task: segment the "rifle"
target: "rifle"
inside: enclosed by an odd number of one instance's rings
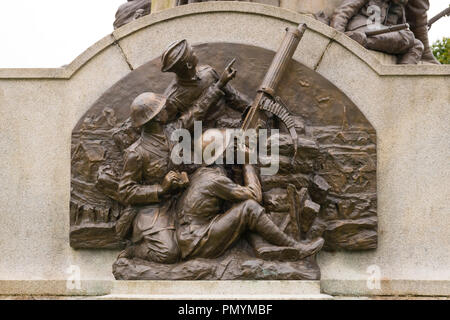
[[[428,30],[430,30],[433,24],[442,18],[446,16],[450,16],[450,4],[449,7],[438,14],[429,20],[427,24],[428,28]]]
[[[367,37],[379,35],[392,32],[398,31],[405,30],[410,28],[410,25],[407,23],[403,24],[401,24],[389,26],[375,30],[371,31],[366,31],[365,33]]]
[[[300,24],[298,28],[286,27],[286,34],[259,89],[255,98],[245,118],[242,128],[244,130],[261,128],[267,119],[265,111],[269,112],[275,115],[285,124],[291,135],[294,145],[294,158],[297,151],[298,143],[298,139],[294,121],[287,107],[276,94],[276,90],[297,48],[299,43],[307,28],[306,24]]]

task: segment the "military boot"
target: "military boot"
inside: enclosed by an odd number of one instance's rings
[[[428,29],[426,25],[419,27],[417,27],[412,30],[415,35],[415,37],[421,41],[423,43],[424,47],[423,53],[421,59],[424,62],[434,64],[440,64],[440,63],[434,56],[431,50],[431,48],[429,42],[428,33]]]
[[[400,56],[397,62],[399,64],[418,64],[421,60],[424,48],[424,47],[421,41],[415,38],[413,47],[411,47],[407,53]]]

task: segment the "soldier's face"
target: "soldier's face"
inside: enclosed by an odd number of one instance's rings
[[[163,108],[154,119],[155,121],[160,123],[163,124],[167,123],[168,119],[168,114],[166,109],[164,108]]]
[[[195,53],[195,52],[192,51],[192,52],[187,63],[188,64],[188,68],[193,69],[197,67],[198,63],[198,58]]]

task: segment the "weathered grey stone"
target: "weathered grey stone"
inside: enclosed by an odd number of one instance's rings
[[[277,281],[273,280],[269,281],[245,281],[241,280],[227,281],[211,281],[118,281],[114,282],[109,295],[101,298],[104,299],[171,299],[194,300],[212,299],[227,300],[241,300],[254,299],[258,300],[275,299],[329,299],[332,297],[320,294],[320,281],[300,281],[290,280]]]

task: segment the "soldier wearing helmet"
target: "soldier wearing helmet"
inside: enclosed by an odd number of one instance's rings
[[[270,260],[299,260],[316,253],[322,248],[324,241],[321,237],[305,243],[296,241],[285,233],[270,219],[262,205],[262,189],[256,169],[248,164],[243,166],[243,179],[246,185],[239,185],[230,179],[223,167],[214,163],[227,148],[232,140],[226,130],[208,129],[201,137],[198,142],[201,146],[204,157],[204,163],[191,177],[191,182],[180,198],[176,205],[177,219],[176,235],[182,259],[199,258],[217,258],[232,246],[247,232],[255,233],[268,242],[270,246],[255,248],[256,253],[260,258]],[[231,208],[225,212],[224,203],[231,203]]]
[[[171,146],[169,131],[167,127],[168,115],[166,108],[166,97],[149,92],[146,92],[137,97],[131,105],[131,121],[133,126],[142,130],[141,137],[126,150],[123,172],[119,184],[119,194],[123,204],[128,206],[116,225],[116,230],[119,235],[125,236],[132,225],[131,245],[120,254],[118,258],[131,258],[135,257],[159,263],[175,263],[179,257],[179,251],[175,238],[174,218],[172,212],[175,196],[187,183],[187,177],[175,170],[170,158]],[[183,114],[174,123],[176,128],[190,128],[196,119],[203,117],[205,111],[222,97],[223,93],[213,85],[197,100],[193,107]]]
[[[251,101],[245,96],[230,85],[229,81],[234,78],[236,71],[229,65],[225,70],[221,76],[210,66],[206,65],[198,65],[198,59],[193,49],[185,39],[171,44],[162,55],[162,71],[175,73],[176,77],[165,92],[167,99],[167,109],[169,113],[169,120],[176,119],[179,114],[185,112],[194,105],[197,99],[211,86],[217,86],[225,95],[203,116],[206,123],[205,127],[212,127],[217,128],[222,126],[216,121],[228,112],[225,110],[229,107],[243,113]]]

